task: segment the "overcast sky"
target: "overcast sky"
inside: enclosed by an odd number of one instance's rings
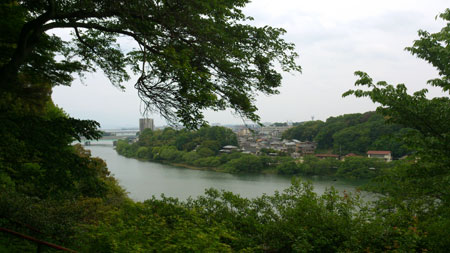
[[[445,23],[435,19],[436,15],[450,7],[447,0],[416,1],[412,0],[379,0],[375,1],[355,0],[317,0],[313,1],[295,0],[255,0],[244,9],[244,13],[255,18],[252,24],[259,26],[268,25],[287,29],[285,40],[294,43],[299,54],[298,62],[303,68],[303,74],[284,73],[279,95],[271,96],[260,95],[257,100],[258,113],[263,122],[307,121],[313,118],[323,120],[331,116],[374,110],[376,106],[367,99],[342,98],[341,94],[354,87],[355,77],[353,73],[358,70],[367,72],[376,81],[384,80],[390,83],[405,83],[411,92],[424,88],[427,80],[437,76],[437,72],[428,64],[403,50],[417,38],[417,30],[421,29],[436,33]],[[70,87],[55,87],[52,97],[55,102],[74,118],[91,119],[98,121],[104,129],[128,127],[137,127],[141,112],[141,104],[133,85],[133,80],[126,84],[126,91],[122,92],[110,84],[100,71],[94,74],[89,74],[83,84],[78,80]],[[206,112],[206,118],[210,123],[233,124],[242,124],[242,120],[228,111],[223,112]],[[157,126],[167,125],[158,115],[148,115],[154,119]],[[429,96],[442,96],[441,90],[428,87],[430,91]]]

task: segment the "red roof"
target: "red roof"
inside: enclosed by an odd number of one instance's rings
[[[391,151],[368,151],[367,154],[378,155],[390,155],[391,153]]]
[[[359,156],[353,153],[348,153],[350,154],[345,155],[345,157],[352,157]]]

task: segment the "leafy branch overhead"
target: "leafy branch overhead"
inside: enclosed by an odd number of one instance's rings
[[[114,1],[110,0],[96,1],[81,0],[67,1],[50,0],[46,1],[29,1],[11,1],[3,5],[8,5],[9,13],[13,13],[19,28],[11,38],[16,38],[11,41],[2,41],[2,45],[13,45],[14,49],[0,61],[0,74],[6,77],[0,85],[13,89],[18,86],[17,79],[18,73],[28,72],[55,85],[68,85],[72,80],[71,73],[93,71],[99,67],[116,87],[122,87],[123,82],[130,79],[130,69],[140,77],[134,86],[138,89],[140,98],[145,102],[146,109],[159,112],[170,121],[180,121],[188,127],[195,127],[205,123],[202,112],[206,109],[221,110],[230,108],[242,116],[254,121],[259,121],[254,103],[255,95],[259,92],[266,94],[276,94],[281,82],[281,75],[275,69],[275,64],[279,63],[283,71],[302,71],[295,61],[297,55],[292,44],[286,42],[280,37],[286,32],[282,29],[268,27],[255,27],[248,24],[253,18],[244,15],[241,10],[250,0],[236,0],[208,1],[192,0],[188,1],[160,0],[149,1],[131,0]],[[56,61],[52,58],[51,64],[38,72],[28,68],[32,63],[33,57],[40,56],[40,52],[44,40],[51,41],[54,45],[45,51],[49,54],[62,56],[62,61]],[[59,37],[47,35],[49,31],[57,28],[72,29],[72,42],[65,42]],[[117,42],[125,37],[135,42],[127,44],[125,49]],[[56,80],[50,78],[57,69],[61,71],[64,77]],[[21,19],[17,19],[17,15],[22,15]]]
[[[387,117],[389,121],[413,128],[425,137],[431,137],[436,139],[443,143],[450,143],[450,134],[447,122],[450,122],[450,100],[448,96],[440,97],[429,99],[426,97],[428,90],[424,89],[417,91],[413,95],[408,94],[405,84],[391,85],[384,81],[380,81],[375,84],[370,76],[366,73],[358,71],[354,74],[359,77],[355,84],[357,86],[366,86],[369,90],[356,89],[345,92],[343,96],[355,95],[357,97],[369,97],[372,101],[380,104],[377,110]],[[432,34],[425,31],[419,31],[420,39],[414,41],[414,45],[405,49],[418,57],[431,63],[438,71],[440,77],[428,81],[429,84],[439,87],[445,92],[450,92],[449,87],[450,73],[449,66],[450,52],[449,48],[450,44],[450,8],[438,16],[448,23],[439,32]]]
[[[440,78],[430,79],[428,83],[437,87],[441,87],[445,91],[450,91],[450,21],[450,9],[446,9],[446,11],[437,16],[448,23],[439,32],[431,34],[427,31],[421,30],[418,32],[420,39],[414,41],[413,47],[408,47],[405,49],[420,58],[425,60],[434,66],[438,71]]]
[[[384,184],[389,194],[396,194],[402,198],[407,198],[415,193],[442,201],[442,206],[448,206],[449,194],[448,188],[450,165],[450,129],[448,123],[450,119],[450,99],[448,95],[450,91],[450,67],[449,63],[450,57],[450,8],[438,16],[445,21],[446,25],[437,33],[431,33],[424,31],[419,31],[419,39],[415,41],[412,47],[407,47],[406,50],[430,63],[437,69],[439,77],[429,80],[428,84],[442,88],[443,92],[443,97],[427,98],[427,88],[409,94],[405,84],[391,85],[384,81],[374,83],[371,77],[366,73],[359,71],[354,73],[359,77],[355,85],[367,88],[346,91],[343,96],[353,95],[357,97],[368,97],[374,102],[379,104],[377,111],[384,115],[388,122],[395,123],[411,129],[404,138],[410,149],[415,151],[415,160],[409,167],[399,168],[391,173],[391,177],[386,177]],[[390,187],[399,177],[404,181],[398,189]],[[432,209],[428,205],[427,212]]]

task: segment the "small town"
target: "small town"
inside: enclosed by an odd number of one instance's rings
[[[268,126],[255,129],[243,128],[235,131],[238,137],[239,147],[233,146],[224,146],[221,152],[229,152],[232,150],[238,150],[244,153],[259,155],[262,149],[277,151],[268,154],[275,156],[279,154],[277,152],[284,153],[289,155],[293,158],[300,158],[300,162],[302,161],[302,157],[306,155],[313,155],[322,159],[326,158],[345,159],[346,157],[357,156],[355,153],[349,153],[344,155],[336,154],[316,154],[317,143],[310,141],[300,141],[295,139],[287,140],[281,138],[282,133],[293,126]],[[391,151],[379,151],[371,150],[367,152],[367,157],[382,159],[387,162],[392,161]]]
[[[305,140],[301,141],[296,139],[283,139],[282,134],[294,126],[284,122],[284,126],[277,126],[273,125],[265,126],[249,126],[241,125],[227,126],[236,134],[238,142],[238,146],[230,145],[223,146],[220,150],[221,153],[225,153],[240,152],[246,154],[261,155],[262,151],[266,154],[272,156],[287,155],[295,159],[301,163],[304,156],[311,155],[321,159],[331,158],[338,160],[344,160],[348,157],[362,157],[362,155],[358,155],[354,153],[341,154],[325,153],[316,153],[317,143],[313,141]],[[391,162],[393,159],[391,151],[383,150],[367,150],[366,157],[380,159],[386,162]],[[140,127],[138,132],[142,132],[145,129],[155,130],[154,120],[150,118],[141,118],[139,122]],[[129,144],[138,141],[138,136],[134,135],[137,130],[132,130],[126,131],[122,130],[119,134],[123,137],[127,137]],[[106,132],[109,138],[114,138],[118,136],[112,136],[110,132]],[[117,135],[117,133],[112,134]]]

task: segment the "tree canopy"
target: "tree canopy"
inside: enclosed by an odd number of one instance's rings
[[[269,27],[255,27],[249,24],[252,18],[243,14],[241,9],[250,0],[192,1],[158,0],[152,1],[130,0],[117,0],[89,1],[83,0],[61,1],[56,0],[40,1],[21,1],[9,0],[2,4],[2,31],[9,36],[2,36],[0,62],[1,87],[10,90],[35,89],[38,82],[53,85],[69,85],[75,72],[81,74],[100,68],[114,85],[119,87],[134,74],[139,76],[135,85],[148,110],[156,111],[172,122],[180,122],[189,127],[195,127],[205,123],[202,112],[206,109],[221,110],[230,108],[240,115],[254,121],[258,121],[254,99],[257,92],[276,94],[281,82],[281,75],[275,70],[274,63],[279,63],[283,71],[301,71],[300,67],[294,62],[297,55],[292,44],[286,42],[280,37],[286,32],[282,29]],[[70,42],[50,33],[56,29],[70,29],[72,36]],[[119,42],[125,37],[129,46],[124,49]]]
[[[398,158],[407,154],[412,151],[405,148],[401,137],[408,129],[398,124],[386,124],[382,114],[374,112],[367,112],[362,114],[361,113],[347,114],[328,118],[325,122],[321,121],[308,121],[287,130],[283,134],[283,139],[295,139],[303,141],[315,141],[318,145],[318,152],[322,152],[332,150],[335,154],[340,153],[344,155],[348,153],[356,153],[365,155],[368,150],[387,150],[391,151],[394,157]]]
[[[98,123],[94,121],[73,119],[54,106],[50,97],[53,86],[70,85],[77,74],[81,76],[100,69],[108,77],[112,84],[120,88],[134,74],[139,76],[136,87],[149,110],[156,110],[169,120],[183,123],[189,128],[195,128],[205,123],[202,113],[205,109],[221,110],[229,107],[244,117],[257,121],[256,108],[252,103],[257,92],[275,94],[281,83],[281,76],[275,69],[274,64],[278,62],[283,70],[301,71],[294,61],[297,56],[292,45],[281,38],[285,30],[269,27],[256,27],[249,25],[251,18],[244,15],[240,9],[249,1],[157,1],[125,0],[121,1],[57,0],[5,0],[0,3],[0,119],[0,133],[4,141],[0,145],[0,187],[14,189],[29,195],[45,197],[67,191],[78,194],[77,188],[85,178],[91,180],[90,188],[80,195],[95,196],[95,188],[102,187],[102,178],[87,165],[89,157],[80,157],[80,152],[69,144],[83,136],[90,139],[99,137]],[[70,37],[59,36],[61,29],[70,30]],[[214,143],[204,143],[205,147],[215,147]],[[123,48],[121,41],[127,41]],[[165,136],[171,135],[169,129]],[[140,154],[146,154],[141,148]]]
[[[391,85],[384,81],[374,83],[368,74],[360,71],[355,73],[359,78],[354,85],[367,87],[368,90],[360,89],[347,91],[343,96],[354,95],[358,97],[369,97],[372,101],[380,104],[376,111],[384,115],[388,122],[399,124],[411,129],[404,139],[411,149],[416,151],[415,155],[419,161],[411,168],[408,178],[414,175],[420,177],[420,181],[425,180],[429,182],[421,184],[429,191],[429,187],[435,187],[435,197],[443,198],[439,182],[448,177],[450,170],[450,128],[448,124],[450,120],[450,100],[447,93],[449,92],[448,81],[450,77],[448,56],[450,51],[450,9],[439,15],[443,20],[447,21],[447,25],[438,32],[433,34],[423,31],[419,31],[420,38],[414,42],[413,46],[405,49],[418,57],[426,60],[436,67],[440,76],[427,82],[442,89],[447,95],[430,99],[426,97],[428,90],[424,89],[409,95],[405,84]],[[430,171],[430,166],[434,168]]]
[[[442,97],[427,98],[427,89],[423,89],[410,95],[405,84],[393,85],[381,80],[375,84],[373,80],[367,73],[360,71],[356,72],[358,79],[355,84],[366,88],[347,91],[343,96],[353,95],[357,97],[367,97],[380,105],[377,109],[389,122],[396,123],[411,129],[404,137],[406,144],[415,151],[409,164],[393,167],[389,174],[377,180],[372,188],[386,195],[376,206],[381,210],[380,215],[397,219],[412,217],[420,222],[420,229],[427,231],[427,240],[432,248],[448,249],[450,235],[448,228],[450,221],[450,190],[449,186],[450,178],[450,128],[448,124],[450,120],[449,78],[450,32],[450,8],[438,16],[446,21],[446,25],[438,32],[434,33],[419,31],[419,39],[414,42],[413,46],[405,49],[416,56],[429,62],[438,70],[439,76],[428,81],[429,84],[442,88],[444,93]],[[392,210],[396,210],[395,214]]]

